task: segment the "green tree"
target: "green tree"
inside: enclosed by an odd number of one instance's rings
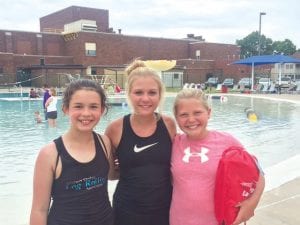
[[[268,55],[273,54],[273,50],[272,45],[273,42],[271,38],[268,38],[263,35],[262,34],[261,41],[261,55]]]
[[[280,53],[286,55],[291,55],[295,53],[296,51],[296,46],[288,39],[283,40],[285,41],[274,41],[272,45],[273,51],[276,53]]]
[[[273,42],[271,38],[267,38],[265,35],[261,35],[260,47],[261,51],[261,55],[267,55],[275,53],[282,53],[286,55],[291,55],[295,53],[296,51],[296,47],[290,40],[286,39],[283,41],[277,41]],[[236,44],[240,46],[241,48],[241,58],[244,58],[249,57],[254,55],[258,55],[258,51],[259,35],[258,31],[256,31],[249,34],[249,35],[244,38],[240,40],[236,40]]]
[[[240,46],[241,50],[241,58],[244,58],[249,57],[253,55],[257,55],[258,51],[257,52],[258,38],[258,32],[253,32],[244,38],[240,40],[236,40],[236,44]]]

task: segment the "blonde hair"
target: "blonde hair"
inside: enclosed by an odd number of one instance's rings
[[[182,89],[182,90],[178,92],[177,96],[175,98],[173,106],[173,112],[176,117],[177,111],[177,107],[180,100],[185,99],[189,99],[193,98],[199,100],[206,109],[208,110],[211,108],[209,103],[207,97],[203,91],[199,89]]]
[[[56,90],[55,88],[50,88],[51,96],[56,96],[57,95]]]
[[[130,102],[129,93],[130,93],[132,89],[132,85],[135,80],[142,77],[149,77],[151,78],[157,83],[159,91],[159,99],[160,97],[159,104],[159,111],[163,110],[162,109],[163,102],[165,91],[165,87],[160,77],[156,71],[146,66],[146,65],[142,60],[136,59],[126,68],[125,73],[127,79],[125,87],[125,89],[127,96],[129,102]]]

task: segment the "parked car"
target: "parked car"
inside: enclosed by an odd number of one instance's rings
[[[281,77],[280,81],[280,83],[278,78],[276,81],[276,86],[280,85],[282,87],[289,87],[292,83],[292,79],[289,77]]]
[[[205,86],[206,88],[209,87],[217,87],[218,83],[219,83],[218,78],[219,77],[212,77],[208,78],[209,79],[205,82]]]
[[[252,84],[252,79],[249,77],[243,77],[245,78],[241,78],[238,83],[238,85],[239,87],[244,86],[246,88],[251,88]]]
[[[234,84],[234,79],[232,78],[228,78],[224,79],[224,80],[222,84],[223,85],[228,87],[229,88],[233,88]]]
[[[269,87],[272,82],[270,78],[260,78],[258,82],[258,84],[261,84],[265,86],[267,85],[267,87],[268,85]]]

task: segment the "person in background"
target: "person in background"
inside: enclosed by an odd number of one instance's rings
[[[38,96],[36,92],[33,88],[30,89],[29,98],[37,98]]]
[[[110,177],[110,172],[114,165],[111,155],[110,140],[104,135],[100,135],[93,131],[103,114],[107,113],[107,106],[106,97],[103,90],[100,85],[91,80],[82,80],[72,81],[66,89],[63,96],[62,104],[63,112],[70,118],[70,127],[67,132],[42,148],[39,153],[35,163],[33,190],[33,198],[30,219],[30,225],[51,225],[66,224],[95,225],[113,225],[113,219],[112,210],[108,195],[107,184]]]
[[[112,85],[108,85],[107,89],[107,93],[110,94],[114,94],[114,86]]]
[[[48,123],[50,127],[56,127],[57,123],[56,124],[57,116],[57,99],[56,92],[55,88],[50,88],[50,96],[47,100],[45,104],[46,109],[47,111],[47,115]]]
[[[214,208],[214,195],[215,181],[218,164],[224,150],[232,146],[243,146],[240,142],[228,133],[207,129],[208,121],[211,115],[211,110],[204,92],[198,89],[183,89],[176,96],[173,110],[179,128],[185,133],[176,135],[173,144],[171,167],[173,182],[173,193],[170,214],[170,225],[218,225],[215,215]],[[260,174],[259,180],[251,197],[237,205],[240,209],[237,217],[233,225],[237,225],[247,220],[254,215],[254,211],[262,194],[264,187],[264,176]]]
[[[35,111],[34,114],[34,118],[37,124],[38,123],[42,123],[42,119],[40,115],[40,112],[39,111]]]
[[[108,80],[107,89],[107,93],[110,94],[114,94],[115,90],[114,86],[115,86],[114,82],[111,78]]]
[[[162,104],[164,93],[164,87],[160,78],[156,72],[146,67],[143,61],[136,60],[126,68],[127,80],[126,91],[128,102],[132,109],[132,113],[116,120],[109,124],[105,133],[111,140],[113,152],[119,164],[120,177],[113,198],[113,207],[115,218],[115,225],[169,225],[169,212],[172,190],[170,171],[170,160],[171,156],[172,140],[176,132],[176,128],[174,120],[170,117],[157,112],[156,109]]]
[[[49,119],[47,117],[47,113],[46,104],[45,106],[46,102],[50,96],[49,89],[47,84],[46,83],[43,87],[44,91],[43,98],[43,105],[45,117],[45,120]]]
[[[117,84],[115,86],[115,92],[117,93],[121,93],[121,91],[122,91],[120,86]]]
[[[40,88],[38,88],[37,93],[38,97],[43,97],[44,93],[44,91]]]

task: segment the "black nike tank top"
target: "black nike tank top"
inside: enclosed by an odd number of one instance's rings
[[[81,163],[74,159],[67,151],[61,137],[54,140],[58,153],[62,163],[62,171],[60,177],[54,181],[52,188],[52,195],[53,201],[49,212],[47,225],[113,225],[112,210],[109,200],[107,189],[107,185],[109,165],[106,157],[95,133],[93,133],[95,143],[96,151],[95,157],[89,162],[85,163]]]
[[[164,211],[168,212],[169,210],[172,190],[170,178],[170,160],[171,156],[172,142],[167,129],[161,117],[157,122],[157,126],[155,131],[150,137],[140,137],[135,134],[130,123],[130,115],[126,115],[123,119],[123,127],[121,140],[116,150],[116,152],[120,165],[120,178],[115,191],[114,196],[113,207],[117,207],[119,209],[144,214],[150,214]]]

